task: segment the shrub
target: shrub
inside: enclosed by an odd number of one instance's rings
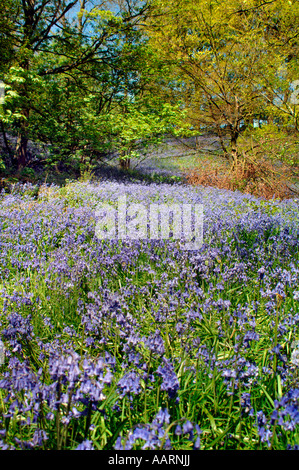
[[[202,166],[190,172],[185,172],[188,184],[216,187],[220,189],[227,189],[233,191],[238,190],[258,197],[262,197],[266,199],[274,199],[272,198],[283,199],[290,198],[292,194],[297,191],[291,187],[292,171],[287,165],[280,163],[273,163],[265,159],[260,159],[246,156],[239,160],[230,168],[224,164],[216,166],[207,161],[203,162]]]

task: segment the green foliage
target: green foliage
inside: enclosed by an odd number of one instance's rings
[[[190,125],[200,132],[202,129],[216,133],[220,138],[224,156],[235,164],[236,160],[242,153],[238,146],[242,127],[253,128],[253,119],[275,122],[282,129],[292,129],[298,131],[298,108],[290,103],[291,83],[296,79],[299,72],[298,65],[298,47],[294,25],[298,22],[299,15],[298,2],[286,2],[282,0],[258,4],[254,1],[240,2],[234,0],[223,2],[197,0],[192,2],[174,0],[167,2],[156,0],[154,4],[155,16],[147,22],[151,45],[170,67],[176,84],[176,94],[185,104]]]
[[[5,102],[0,111],[3,132],[17,137],[15,147],[3,149],[9,158],[4,156],[5,165],[23,167],[30,164],[29,140],[47,145],[50,156],[40,162],[53,170],[63,163],[65,168],[80,171],[85,167],[94,167],[98,161],[113,153],[122,161],[144,154],[149,145],[159,143],[163,135],[188,136],[211,130],[218,135],[221,149],[216,150],[233,166],[246,155],[280,161],[295,168],[298,164],[298,106],[290,100],[298,73],[298,48],[295,25],[299,17],[298,2],[286,2],[279,0],[257,4],[255,0],[222,2],[197,0],[193,2],[173,0],[169,1],[153,0],[149,2],[121,1],[105,1],[96,6],[89,0],[22,1],[1,0],[1,10],[6,12],[0,20],[0,45],[3,52],[0,59],[0,79],[5,82]],[[254,120],[267,122],[267,126],[254,129]],[[240,189],[246,187],[246,181],[238,181]]]

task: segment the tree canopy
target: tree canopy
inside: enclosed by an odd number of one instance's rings
[[[266,122],[275,127],[298,133],[298,105],[293,101],[295,83],[299,76],[298,63],[298,31],[299,1],[228,0],[224,3],[217,0],[147,0],[143,1],[129,0],[108,1],[82,0],[0,0],[1,11],[0,22],[0,78],[5,84],[5,101],[1,109],[1,124],[10,164],[20,168],[25,166],[30,158],[27,147],[29,139],[49,145],[53,164],[58,160],[84,162],[112,149],[117,150],[123,167],[127,169],[130,156],[142,146],[166,134],[178,135],[211,131],[219,136],[224,157],[235,162],[240,152],[238,145],[240,135],[246,129],[252,131],[254,120]],[[7,131],[17,136],[17,144],[13,149],[6,138]]]

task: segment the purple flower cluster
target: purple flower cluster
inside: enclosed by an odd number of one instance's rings
[[[292,433],[294,433],[299,423],[299,388],[291,390],[279,400],[275,400],[274,405],[274,410],[268,420],[262,411],[257,412],[256,416],[257,418],[257,426],[258,432],[261,442],[266,442],[269,448],[270,447],[274,432],[274,425]],[[289,443],[287,448],[293,448]]]
[[[291,390],[284,396],[279,400],[275,400],[274,404],[275,410],[272,415],[271,420],[277,420],[278,425],[283,427],[286,431],[295,431],[296,427],[299,423],[299,388]]]
[[[109,365],[105,359],[89,357],[83,358],[73,350],[68,351],[68,345],[56,344],[55,348],[51,345],[45,344],[40,354],[47,358],[47,367],[41,367],[36,371],[27,359],[21,360],[11,354],[7,368],[0,381],[0,389],[9,391],[4,400],[5,408],[2,420],[16,420],[26,429],[26,433],[30,435],[29,428],[36,429],[32,437],[28,440],[15,439],[16,448],[33,448],[42,447],[48,436],[49,429],[59,422],[62,427],[68,426],[70,422],[86,416],[93,410],[97,410],[98,406],[105,400],[105,390],[111,385],[113,378]]]
[[[137,375],[135,371],[131,371],[127,373],[119,380],[118,385],[118,387],[120,391],[120,395],[121,397],[127,395],[132,401],[132,394],[135,395],[139,394],[141,391],[140,376]]]
[[[164,359],[164,365],[162,366],[160,365],[157,370],[157,374],[162,378],[161,390],[165,390],[168,394],[170,398],[174,398],[176,395],[180,385],[176,374],[174,370],[173,366],[170,361],[165,358]]]
[[[111,423],[122,419],[122,406],[129,401],[132,427],[125,440],[119,437],[115,448],[171,448],[176,438],[189,439],[199,448],[199,424],[193,424],[185,418],[174,426],[170,417],[176,409],[192,408],[191,415],[206,419],[198,404],[207,390],[220,390],[223,404],[232,403],[232,410],[239,406],[243,418],[256,422],[261,442],[271,446],[275,424],[285,433],[297,433],[298,419],[297,349],[290,345],[299,338],[298,287],[299,282],[298,245],[298,204],[292,201],[266,203],[251,196],[206,188],[192,188],[185,186],[126,184],[104,181],[98,184],[74,183],[62,188],[43,186],[36,198],[36,188],[19,187],[11,194],[1,194],[0,201],[0,323],[0,332],[6,351],[5,363],[1,368],[0,386],[3,397],[1,429],[2,448],[45,448],[56,445],[92,450],[95,437],[90,431],[92,413],[115,413]],[[95,235],[95,210],[100,202],[116,203],[118,196],[126,194],[128,203],[171,202],[204,205],[204,243],[200,250],[186,253],[174,240],[99,241]],[[255,400],[260,385],[268,389],[277,375],[283,390],[283,399],[276,401],[272,414]],[[140,424],[140,410],[147,406],[152,410],[151,423]],[[68,437],[67,431],[77,436],[72,442]],[[114,429],[102,435],[114,435]],[[100,443],[113,446],[114,442]]]
[[[114,448],[117,450],[130,450],[139,446],[142,445],[141,450],[155,450],[160,449],[171,450],[172,448],[171,441],[169,435],[171,429],[175,426],[175,434],[178,436],[187,436],[188,440],[193,441],[193,449],[200,449],[200,440],[201,428],[196,424],[192,424],[189,420],[184,420],[182,429],[181,424],[170,423],[170,415],[167,409],[161,409],[157,414],[151,423],[143,425],[137,425],[134,429],[129,431],[128,436],[124,438],[118,437]]]

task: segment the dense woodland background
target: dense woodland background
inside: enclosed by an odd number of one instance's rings
[[[164,142],[174,138],[184,138],[186,151],[191,148],[198,157],[192,167],[186,167],[185,176],[191,183],[238,189],[267,197],[288,197],[297,195],[299,110],[298,23],[299,1],[228,0],[224,2],[213,0],[151,0],[147,1],[125,0],[108,1],[86,0],[0,0],[0,79],[4,85],[1,110],[1,142],[0,173],[2,184],[20,179],[35,182],[49,174],[82,175],[85,171],[94,172],[102,163],[115,164],[115,159],[123,171],[130,172],[130,162],[147,157]],[[201,136],[215,136],[218,146],[206,149],[202,144]]]

